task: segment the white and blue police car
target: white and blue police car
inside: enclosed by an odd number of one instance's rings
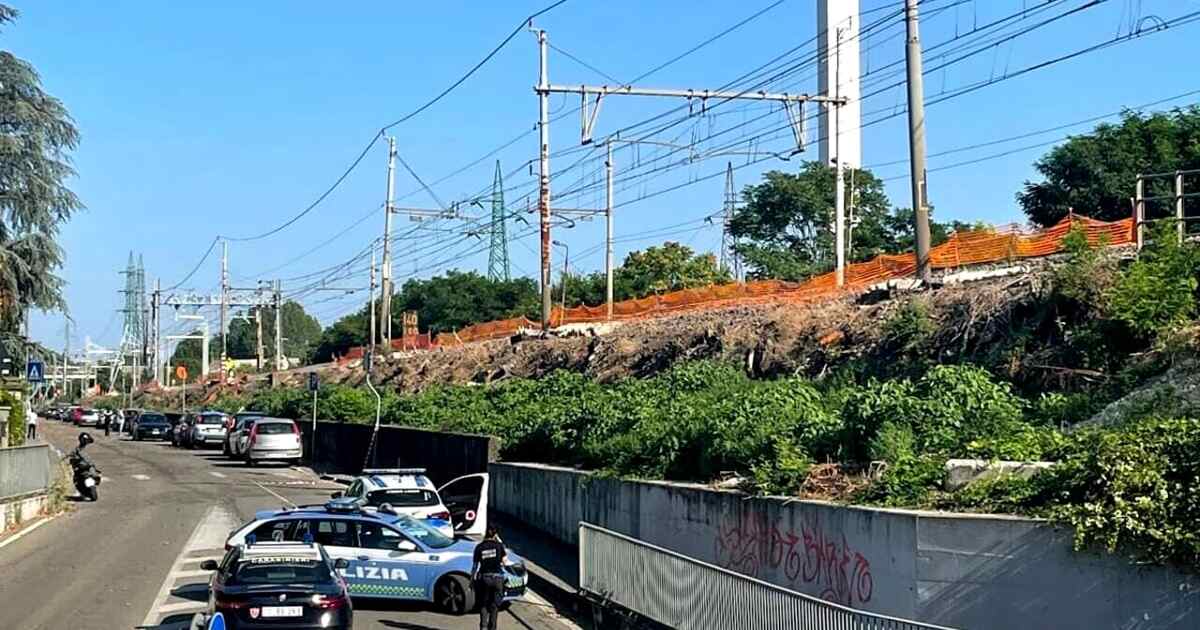
[[[486,529],[488,473],[477,473],[456,478],[438,488],[426,475],[425,468],[393,468],[389,469],[365,469],[362,475],[352,479],[345,491],[332,493],[332,498],[357,498],[365,509],[377,509],[382,505],[390,505],[394,512],[425,520],[427,524],[449,537],[482,537]]]
[[[364,510],[358,499],[348,497],[332,500],[322,505],[258,512],[253,520],[234,531],[226,541],[226,549],[245,544],[247,539],[261,541],[313,541],[322,545],[332,559],[346,559],[348,566],[340,570],[353,598],[379,598],[427,601],[452,614],[465,614],[475,608],[475,596],[470,581],[475,541],[447,537],[421,519],[395,513],[386,504],[378,510]],[[526,590],[527,574],[523,559],[510,551],[504,568],[506,583],[504,602],[520,599]]]

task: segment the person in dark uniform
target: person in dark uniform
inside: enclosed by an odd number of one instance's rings
[[[503,562],[506,556],[506,550],[499,538],[499,531],[493,526],[489,526],[483,541],[476,546],[474,553],[472,575],[474,586],[479,604],[480,630],[496,630],[499,608],[504,593],[505,579],[502,572]]]
[[[99,412],[103,414],[104,430],[104,435],[109,438],[110,435],[110,430],[112,422],[112,414],[107,410]]]

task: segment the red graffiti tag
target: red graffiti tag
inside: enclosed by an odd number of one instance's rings
[[[755,514],[747,510],[739,519],[723,524],[719,529],[715,544],[718,565],[734,571],[756,577],[764,577],[767,571],[782,571],[787,584],[795,585],[797,581],[818,587],[820,598],[850,606],[869,602],[874,589],[869,560],[848,545],[844,534],[829,536],[815,523],[803,525],[798,536],[794,531],[782,531],[775,525],[768,523],[764,514]]]

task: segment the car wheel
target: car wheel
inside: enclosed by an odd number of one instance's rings
[[[442,578],[435,587],[435,601],[439,607],[449,614],[460,615],[466,614],[475,608],[475,595],[467,576],[452,574]]]

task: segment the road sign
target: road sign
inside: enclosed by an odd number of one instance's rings
[[[317,372],[310,372],[308,375],[308,390],[311,392],[316,392],[319,388],[319,380]]]
[[[44,363],[40,361],[30,361],[27,365],[27,372],[26,370],[27,380],[31,383],[40,383],[45,381],[44,375],[45,377]]]
[[[208,630],[226,630],[226,626],[222,612],[216,612],[209,623]]]
[[[178,365],[175,370],[175,374],[176,378],[182,381],[186,381],[188,377],[188,373],[187,368],[183,365]]]

